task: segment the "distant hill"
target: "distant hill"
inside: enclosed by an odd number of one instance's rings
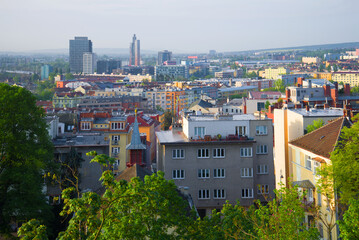
[[[299,46],[295,47],[277,48],[266,49],[252,50],[241,51],[229,52],[225,52],[225,54],[239,54],[255,52],[277,52],[293,50],[300,51],[307,51],[322,50],[339,49],[358,48],[359,48],[359,42],[348,42],[350,43],[345,43],[325,44],[319,45]]]

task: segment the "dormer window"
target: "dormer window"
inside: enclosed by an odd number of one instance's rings
[[[124,123],[122,122],[112,122],[111,125],[111,130],[123,130],[124,128]]]

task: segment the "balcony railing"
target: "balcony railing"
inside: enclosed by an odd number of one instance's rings
[[[202,137],[198,137],[194,139],[192,138],[191,137],[191,141],[200,141],[204,142],[215,141],[252,141],[255,139],[253,138],[248,138],[250,137],[243,135],[245,136],[239,136],[234,134],[230,134],[224,137],[219,134],[214,136],[209,135],[205,135],[202,139]]]

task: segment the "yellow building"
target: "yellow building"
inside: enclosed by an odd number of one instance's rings
[[[332,73],[328,72],[316,72],[318,73],[314,73],[313,76],[314,78],[319,79],[325,79],[329,81],[332,80]]]
[[[278,67],[280,68],[269,68],[265,69],[265,78],[269,79],[273,79],[275,80],[279,79],[279,75],[289,74],[289,69],[282,67]]]
[[[334,72],[332,76],[332,80],[339,83],[342,82],[345,84],[349,83],[351,87],[355,86],[359,86],[359,72]]]
[[[129,144],[131,140],[130,126],[127,122],[127,117],[124,116],[120,117],[112,117],[108,119],[109,126],[108,130],[109,142],[109,153],[110,157],[116,158],[116,164],[115,171],[119,172],[123,171],[126,167],[126,163],[129,158],[129,152],[126,148],[127,144]]]
[[[316,172],[319,167],[326,164],[331,165],[330,155],[335,147],[343,126],[350,127],[352,123],[345,117],[339,117],[321,128],[301,137],[289,142],[289,147],[288,152],[290,165],[289,166],[290,175],[293,181],[293,185],[297,185],[301,191],[306,192],[306,200],[303,205],[308,208],[306,212],[306,220],[308,223],[312,220],[317,220],[317,226],[321,234],[322,239],[337,239],[338,226],[335,224],[337,220],[337,203],[334,194],[330,193],[330,197],[328,198],[318,190],[318,181],[320,176],[316,175]],[[308,210],[313,206],[318,207],[319,211],[312,211]],[[331,228],[331,238],[330,238],[328,233]]]

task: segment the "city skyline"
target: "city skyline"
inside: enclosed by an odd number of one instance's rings
[[[166,2],[160,0],[148,1],[141,0],[133,1],[86,1],[82,0],[72,1],[54,1],[34,0],[30,2],[22,0],[15,1],[3,0],[0,12],[0,28],[6,33],[0,40],[0,51],[30,51],[46,49],[58,49],[67,47],[67,41],[74,36],[87,36],[94,42],[98,48],[127,48],[129,39],[135,32],[143,41],[141,49],[157,51],[168,49],[174,52],[207,52],[211,49],[215,49],[220,52],[299,46],[358,41],[359,33],[355,30],[358,22],[354,19],[359,2],[354,0],[324,0],[312,1],[308,0],[291,2],[282,0],[227,1],[221,2],[209,0],[204,3],[200,1],[178,1],[174,0]],[[115,27],[122,31],[114,31]]]

